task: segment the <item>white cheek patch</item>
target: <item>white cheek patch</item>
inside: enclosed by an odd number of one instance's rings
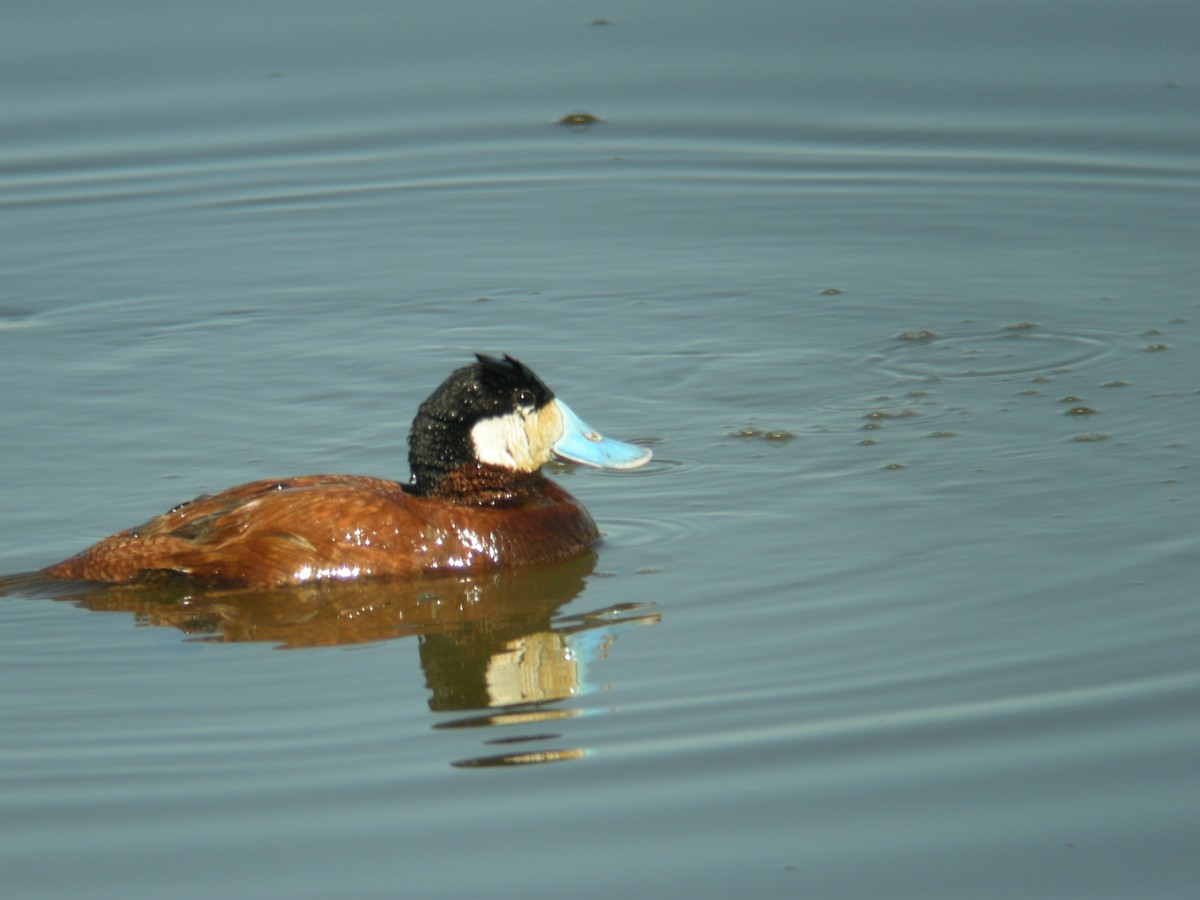
[[[534,459],[526,429],[525,419],[518,410],[504,415],[481,420],[472,428],[471,433],[476,458],[479,462],[518,471],[534,471],[541,464]]]

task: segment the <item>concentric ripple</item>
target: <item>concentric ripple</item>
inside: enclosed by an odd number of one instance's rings
[[[1024,323],[997,330],[942,335],[928,331],[906,331],[896,336],[874,360],[888,373],[901,377],[941,378],[945,379],[1005,377],[1046,372],[1093,363],[1109,352],[1112,344],[1105,337],[1093,334],[1051,333]]]

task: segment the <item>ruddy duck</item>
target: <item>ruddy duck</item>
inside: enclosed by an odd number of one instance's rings
[[[460,574],[555,562],[580,554],[599,539],[592,517],[574,497],[541,474],[540,468],[554,456],[582,464],[615,469],[636,468],[651,459],[651,450],[603,437],[589,427],[526,366],[509,356],[500,359],[477,354],[477,363],[455,370],[418,409],[409,438],[410,483],[363,476],[317,475],[254,482],[186,502],[143,525],[110,536],[75,556],[41,571],[53,578],[124,583],[176,574],[219,586],[260,588],[372,576],[411,577],[446,571]]]

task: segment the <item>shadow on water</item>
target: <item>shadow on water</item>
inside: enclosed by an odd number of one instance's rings
[[[606,655],[618,630],[659,623],[659,614],[636,602],[560,617],[559,610],[582,594],[598,558],[591,553],[561,566],[485,577],[424,579],[419,581],[362,580],[262,591],[205,589],[183,579],[150,584],[124,585],[69,583],[22,575],[0,579],[0,595],[39,596],[99,612],[131,612],[139,625],[175,627],[197,642],[270,642],[283,649],[353,645],[416,636],[432,713],[472,712],[469,716],[434,726],[444,728],[520,725],[570,718],[581,714],[561,703],[587,692],[588,662]],[[583,749],[525,750],[454,762],[457,767],[508,766],[573,759],[587,755]],[[559,735],[537,734],[488,742],[521,743],[553,739]]]

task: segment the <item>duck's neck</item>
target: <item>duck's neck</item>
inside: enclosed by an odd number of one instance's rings
[[[427,486],[421,483],[419,478],[413,481],[412,488],[419,495],[460,504],[480,506],[502,506],[521,503],[531,495],[545,480],[540,471],[529,473],[516,472],[499,466],[475,462],[457,466],[443,473],[437,481]]]

